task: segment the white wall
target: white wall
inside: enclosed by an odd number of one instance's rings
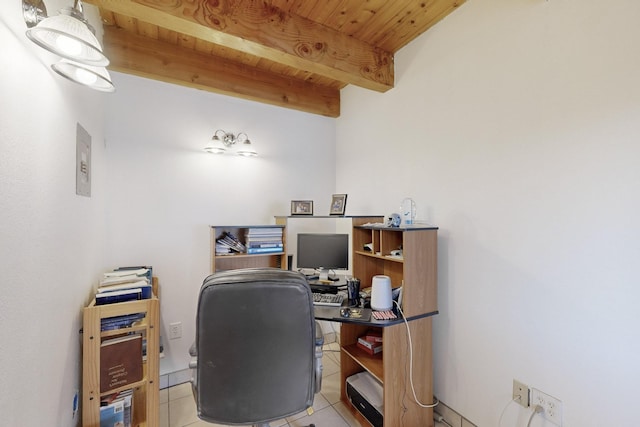
[[[75,85],[52,73],[48,67],[54,57],[26,39],[21,4],[17,0],[0,7],[0,149],[0,323],[0,377],[4,389],[0,396],[1,425],[66,426],[78,425],[79,416],[72,420],[72,402],[75,391],[81,388],[81,310],[92,296],[92,289],[103,269],[105,170],[103,143],[103,94]],[[75,195],[76,125],[78,121],[92,137],[92,198]],[[52,12],[61,7],[60,2],[46,1]]]
[[[358,213],[396,211],[403,197],[412,196],[417,202],[418,218],[439,225],[439,314],[434,321],[435,392],[442,400],[480,426],[497,426],[501,413],[510,400],[514,377],[563,401],[565,426],[637,426],[636,389],[640,376],[637,360],[640,349],[639,311],[640,189],[640,96],[639,3],[633,0],[617,0],[606,3],[593,0],[471,0],[396,55],[397,87],[383,95],[350,87],[343,91],[342,117],[337,122],[337,186],[350,194],[351,208]],[[506,408],[501,426],[525,426],[529,413],[513,404]],[[536,415],[530,426],[551,426]]]
[[[335,184],[335,120],[121,74],[112,73],[118,92],[108,99],[107,118],[108,208],[108,264],[113,267],[120,265],[152,265],[161,285],[161,318],[165,357],[161,362],[161,374],[182,370],[188,367],[188,349],[195,336],[195,312],[198,294],[202,281],[210,272],[210,225],[274,224],[274,215],[289,215],[291,200],[314,200],[316,212],[328,211]],[[202,151],[216,129],[247,133],[259,154],[257,158],[210,155]],[[166,337],[169,323],[182,322],[183,338],[169,341]]]

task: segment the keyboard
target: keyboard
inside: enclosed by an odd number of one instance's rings
[[[344,296],[339,294],[315,293],[313,293],[313,305],[334,306],[341,306],[344,300]]]

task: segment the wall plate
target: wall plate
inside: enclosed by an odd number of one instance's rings
[[[87,131],[77,122],[76,143],[76,194],[82,196],[91,197],[91,137]]]
[[[519,381],[514,379],[513,382],[513,388],[512,399],[517,403],[526,408],[529,407],[529,390],[528,386],[523,383]]]

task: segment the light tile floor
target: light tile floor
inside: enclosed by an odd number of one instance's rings
[[[319,427],[359,427],[360,425],[345,405],[340,399],[339,346],[337,342],[324,345],[323,362],[323,379],[321,392],[315,395],[313,408],[314,412],[310,417],[306,412],[271,423],[271,427],[299,427],[306,426],[312,423]],[[160,390],[160,427],[215,427],[220,425],[207,423],[198,419],[190,383],[186,383]]]

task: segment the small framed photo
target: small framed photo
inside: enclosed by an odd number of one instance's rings
[[[313,200],[292,200],[291,203],[291,215],[313,215]]]
[[[330,215],[344,215],[345,213],[347,197],[347,194],[333,194],[330,209]]]

